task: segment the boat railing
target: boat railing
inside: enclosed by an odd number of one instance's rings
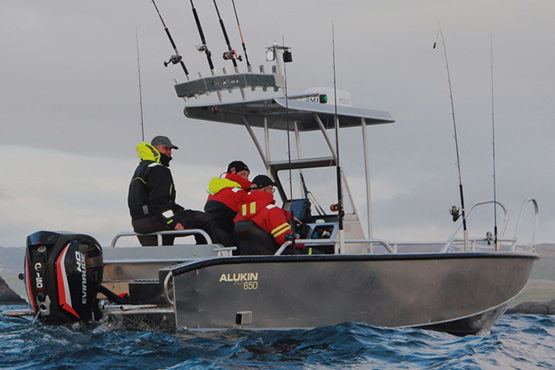
[[[445,241],[416,241],[418,242],[412,241],[398,241],[394,242],[390,242],[396,254],[400,247],[404,247],[408,248],[415,247],[427,247],[426,252],[436,251],[444,245]]]
[[[466,215],[467,221],[471,213],[474,208],[488,204],[496,204],[500,206],[504,213],[504,217],[503,226],[497,240],[497,245],[495,245],[495,241],[493,237],[490,233],[484,238],[477,238],[469,239],[470,251],[474,251],[478,250],[477,245],[480,244],[484,250],[483,244],[490,248],[502,249],[503,243],[510,244],[510,250],[514,252],[517,248],[517,242],[525,210],[528,203],[532,203],[534,207],[534,213],[535,219],[531,242],[525,249],[533,251],[535,247],[535,238],[539,216],[537,200],[530,198],[523,202],[513,238],[505,238],[504,235],[507,228],[508,220],[508,213],[504,205],[499,202],[493,201],[488,201],[475,203]],[[462,222],[460,222],[440,251],[443,253],[454,250],[454,245],[464,243],[464,239],[454,237],[462,226]]]
[[[533,198],[529,198],[524,201],[521,207],[521,210],[515,231],[511,248],[513,251],[517,249],[516,241],[517,241],[520,231],[522,220],[524,216],[524,212],[528,204],[532,203],[534,207],[534,224],[531,242],[527,247],[528,249],[533,250],[535,249],[535,240],[537,229],[539,217],[539,210],[537,201]]]
[[[396,253],[396,249],[392,248],[390,244],[383,240],[377,239],[348,239],[343,242],[349,244],[366,244],[368,253],[369,254],[373,253],[372,252],[373,245],[377,244],[381,245],[390,253]],[[296,239],[295,243],[299,244],[312,245],[328,245],[332,244],[337,245],[341,241],[338,239]],[[275,253],[274,255],[281,255],[285,249],[291,245],[293,241],[285,241]]]
[[[199,235],[203,236],[206,240],[207,244],[213,244],[212,240],[205,230],[199,229],[187,229],[183,230],[170,230],[162,231],[146,234],[140,234],[131,231],[118,233],[113,239],[110,245],[112,247],[116,247],[117,241],[124,237],[154,236],[157,236],[157,246],[163,246],[163,236],[172,235],[178,237],[182,237],[194,235]],[[231,255],[232,251],[236,249],[236,247],[224,247],[219,244],[214,244],[214,251],[220,255],[224,256]]]
[[[495,250],[495,243],[493,238],[488,237],[484,238],[472,238],[468,240],[469,244],[469,251],[487,250],[490,249]],[[456,238],[449,240],[442,248],[440,252],[445,253],[458,250],[459,249],[464,249],[464,238]],[[498,238],[497,241],[498,243],[497,250],[501,251],[504,243],[506,244],[515,242],[515,239],[509,238]]]
[[[503,222],[503,226],[499,234],[503,239],[508,223],[508,213],[506,207],[501,203],[497,201],[482,201],[484,202],[479,202],[473,205],[470,209],[466,214],[467,221],[475,208],[490,204],[495,204],[501,207],[503,211],[504,217]],[[458,233],[462,226],[462,217],[460,222],[459,222],[449,237],[447,244],[451,244],[450,242],[455,239],[456,234]]]
[[[175,299],[170,298],[170,290],[172,290],[169,285],[170,279],[173,279],[173,274],[171,273],[167,273],[164,279],[163,287],[164,289],[164,296],[166,300],[170,305],[174,306],[175,304]],[[173,285],[172,283],[172,287],[173,289]]]

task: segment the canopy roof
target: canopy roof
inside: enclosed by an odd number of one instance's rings
[[[298,131],[312,131],[320,129],[316,116],[320,119],[325,128],[334,129],[335,106],[331,104],[320,104],[297,99],[290,97],[287,102],[285,98],[270,98],[261,100],[245,101],[230,103],[193,106],[186,106],[184,113],[189,118],[242,125],[247,121],[250,126],[263,128],[266,120],[268,128],[282,130],[292,130],[294,121],[298,124]],[[337,112],[340,128],[360,126],[363,118],[367,125],[383,124],[394,122],[389,112],[338,105]]]

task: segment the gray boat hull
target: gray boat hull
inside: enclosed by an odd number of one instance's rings
[[[360,322],[382,327],[420,327],[448,332],[459,335],[475,334],[490,329],[509,303],[524,287],[528,280],[533,263],[538,258],[536,254],[495,252],[491,253],[404,254],[370,255],[254,256],[220,258],[188,263],[172,268],[176,326],[191,329],[226,329],[230,328],[267,329],[309,328],[347,322]]]

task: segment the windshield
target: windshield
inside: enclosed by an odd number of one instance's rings
[[[332,211],[330,207],[338,203],[336,172],[336,167],[320,167],[318,168],[283,170],[277,173],[277,179],[283,188],[286,199],[295,199],[308,198],[312,205],[312,214],[321,216],[326,215],[336,215],[337,211]],[[345,186],[343,186],[343,206],[345,214],[350,214],[354,213],[354,209],[345,190]]]

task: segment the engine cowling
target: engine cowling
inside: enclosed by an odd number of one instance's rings
[[[69,323],[79,321],[89,321],[99,318],[96,296],[103,277],[103,259],[101,246],[93,237],[83,234],[64,233],[45,231],[39,231],[27,237],[24,278],[29,301],[36,316],[42,321],[50,323]]]

